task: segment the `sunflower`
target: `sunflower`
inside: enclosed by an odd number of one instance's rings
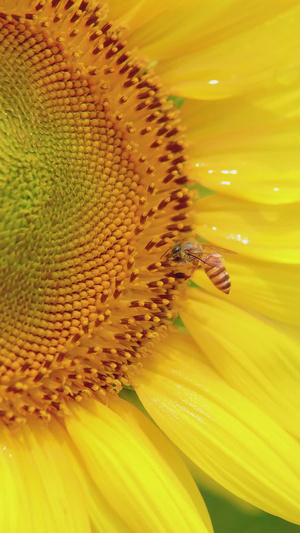
[[[300,523],[299,371],[299,247],[299,188],[295,170],[298,158],[299,5],[294,1],[259,3],[247,2],[117,1],[100,4],[95,0],[2,0],[0,4],[1,116],[1,298],[0,381],[2,511],[0,531],[57,532],[212,531],[209,515],[183,456],[231,492],[255,506],[293,522]],[[173,263],[166,253],[176,241],[194,235],[239,253],[226,261],[233,285],[230,297],[217,290],[200,269],[189,283],[190,265]],[[124,392],[134,388],[148,416],[126,400]]]

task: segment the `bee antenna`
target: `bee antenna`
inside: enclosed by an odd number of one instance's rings
[[[170,248],[169,248],[161,255],[160,259],[161,259],[166,255]]]
[[[207,264],[211,266],[213,266],[203,258],[200,257],[193,254],[189,252],[187,252],[187,255],[196,259],[203,263]]]

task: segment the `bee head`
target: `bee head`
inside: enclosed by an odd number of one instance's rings
[[[181,246],[180,244],[176,244],[172,249],[172,254],[176,254],[180,252],[181,250]]]

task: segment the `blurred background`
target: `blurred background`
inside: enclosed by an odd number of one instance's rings
[[[210,514],[214,529],[214,533],[300,533],[300,526],[289,523],[283,520],[263,512],[257,510],[253,508],[240,505],[217,493],[198,483],[198,485]]]

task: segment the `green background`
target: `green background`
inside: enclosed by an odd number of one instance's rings
[[[206,504],[211,517],[215,533],[300,533],[300,526],[295,525],[263,512],[255,513],[244,510],[225,499],[207,490],[206,488],[199,486],[201,492]]]

